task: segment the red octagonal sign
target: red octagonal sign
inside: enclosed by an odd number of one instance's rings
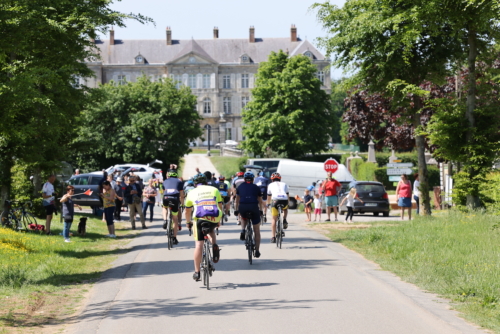
[[[338,163],[335,159],[331,158],[330,158],[326,160],[324,164],[324,169],[326,172],[330,172],[335,173],[338,169],[339,164]]]

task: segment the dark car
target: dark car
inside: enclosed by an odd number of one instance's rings
[[[73,198],[73,202],[82,206],[90,206],[94,210],[101,205],[99,198],[99,194],[98,187],[99,183],[103,176],[99,174],[80,174],[78,175],[73,175],[66,183],[73,186],[75,189]],[[93,192],[90,196],[83,194],[85,192],[90,189]]]
[[[350,188],[355,187],[359,198],[365,203],[355,200],[353,209],[354,213],[372,213],[377,217],[381,212],[385,218],[389,216],[390,207],[388,195],[382,183],[371,181],[352,181],[349,185],[342,193],[339,199],[339,204],[347,195]],[[347,210],[346,203],[340,207],[340,214],[344,214]]]

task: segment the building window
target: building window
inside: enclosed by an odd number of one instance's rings
[[[223,100],[223,105],[224,113],[226,114],[230,114],[231,112],[231,98],[229,97],[224,97]]]
[[[197,78],[195,74],[189,74],[188,79],[188,84],[190,88],[195,89],[197,88],[197,83],[196,85]]]
[[[313,56],[312,52],[308,51],[307,50],[304,54],[305,56],[312,59],[313,57]]]
[[[174,74],[174,79],[176,86],[177,90],[178,89],[181,87],[182,83],[182,76],[178,74],[176,74],[175,76]]]
[[[249,74],[242,74],[241,81],[241,88],[248,88],[249,86]]]
[[[211,114],[211,100],[209,98],[205,98],[203,101],[203,110],[204,114]]]
[[[117,77],[118,85],[125,85],[127,81],[126,76],[127,75],[118,75]]]
[[[248,62],[248,57],[246,56],[242,56],[242,61],[244,62]]]
[[[232,130],[233,129],[229,128],[224,129],[226,130],[226,140],[232,140]]]
[[[203,74],[203,88],[210,88],[210,80],[211,82],[210,74]]]
[[[223,75],[223,89],[229,89],[231,88],[231,84],[230,75]]]
[[[324,84],[324,78],[325,80],[324,72],[322,71],[318,71],[316,75],[319,81],[320,81],[323,86]]]
[[[245,98],[245,96],[241,98],[242,104],[242,109],[245,108],[249,101],[249,97],[247,95]]]

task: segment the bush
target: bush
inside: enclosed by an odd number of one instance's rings
[[[493,214],[498,215],[500,212],[500,171],[496,171],[491,173],[486,177],[487,181],[481,185],[480,190],[480,195],[481,201],[488,211],[489,211]],[[465,198],[462,199],[465,205]]]

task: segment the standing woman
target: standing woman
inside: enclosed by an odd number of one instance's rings
[[[404,216],[405,208],[408,208],[408,216],[411,221],[411,205],[412,207],[411,198],[412,191],[411,186],[411,182],[406,178],[408,177],[403,173],[396,189],[396,194],[398,198],[398,206],[401,207],[402,212],[401,215],[401,220],[404,220]]]
[[[115,209],[115,200],[119,198],[114,190],[113,190],[109,181],[104,181],[102,185],[103,185],[103,191],[101,195],[103,202],[105,219],[109,233],[106,237],[116,238],[113,218]]]
[[[150,222],[153,222],[154,209],[155,201],[157,193],[155,188],[154,185],[154,179],[150,179],[148,184],[145,188],[143,192],[143,214],[145,220],[146,218],[146,214],[149,206],[150,212]]]
[[[74,215],[74,206],[76,205],[82,211],[82,207],[77,204],[73,204],[72,197],[74,193],[74,187],[70,185],[67,188],[67,193],[62,197],[60,201],[62,204],[62,213],[64,220],[63,236],[65,242],[70,242],[70,229],[73,221]]]
[[[420,184],[419,179],[419,174],[417,173],[415,174],[414,175],[414,179],[415,179],[413,187],[413,198],[415,199],[416,203],[416,214],[419,215],[419,199],[420,193],[419,188]]]

